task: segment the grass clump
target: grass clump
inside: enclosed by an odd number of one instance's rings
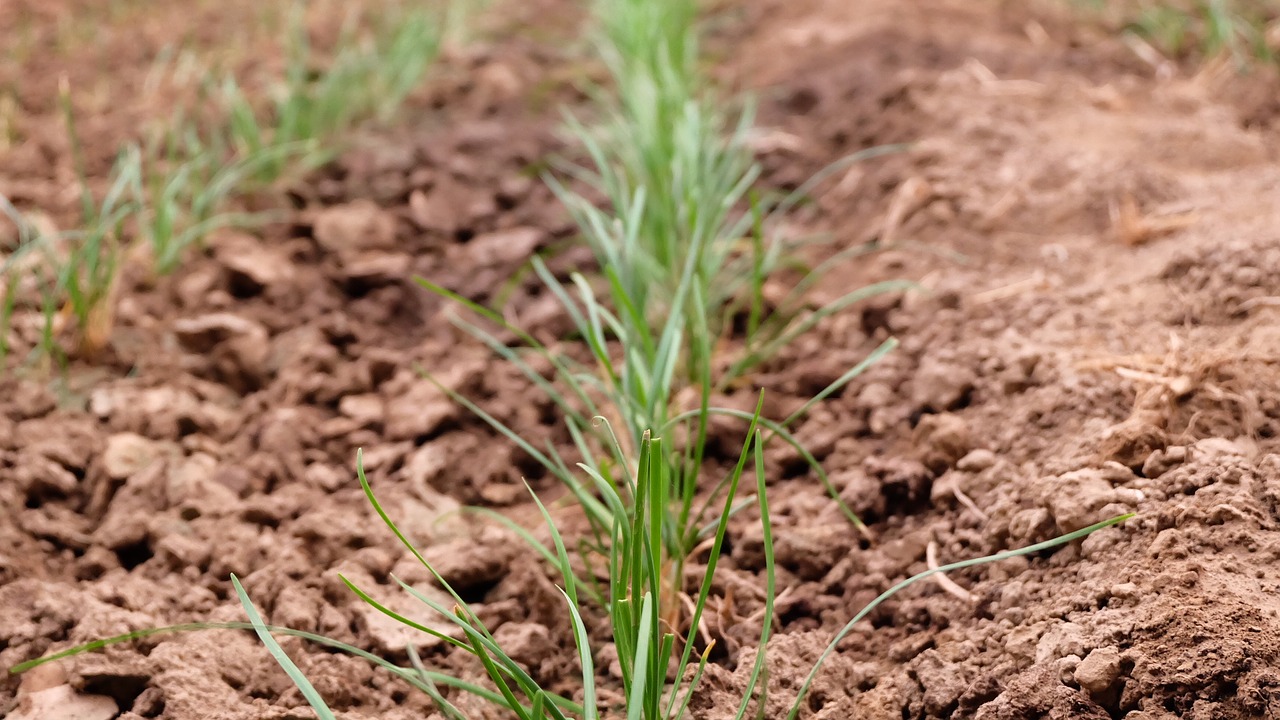
[[[141,177],[136,154],[122,152],[112,167],[110,186],[100,202],[95,199],[89,184],[65,82],[60,91],[60,102],[71,141],[72,160],[80,186],[80,229],[73,232],[54,233],[29,222],[6,198],[0,197],[0,209],[16,228],[17,245],[0,266],[3,297],[0,301],[0,363],[11,351],[9,339],[14,314],[19,310],[36,312],[40,318],[36,353],[59,363],[67,354],[58,336],[66,325],[74,326],[73,352],[92,357],[105,348],[113,322],[112,311],[127,224],[138,209],[138,202],[131,192]]]
[[[532,270],[565,311],[589,353],[585,360],[554,351],[495,312],[423,279],[422,285],[454,301],[485,323],[456,316],[453,322],[517,367],[558,406],[580,458],[595,476],[618,492],[638,469],[638,456],[646,435],[680,439],[662,447],[667,486],[659,527],[669,594],[680,592],[684,557],[707,533],[707,519],[726,488],[700,484],[710,418],[719,415],[750,419],[750,413],[711,405],[712,400],[826,316],[877,293],[910,286],[892,281],[859,289],[820,309],[806,308],[803,295],[821,273],[811,274],[774,307],[764,301],[764,283],[795,260],[792,246],[775,228],[777,219],[793,207],[826,173],[787,197],[764,201],[752,192],[762,172],[749,147],[750,111],[732,115],[698,71],[695,5],[685,0],[599,0],[594,6],[597,30],[595,46],[611,72],[612,86],[592,88],[592,125],[570,115],[566,126],[585,152],[588,164],[559,163],[560,174],[546,178],[577,223],[581,237],[594,253],[600,277],[577,272],[562,280],[538,257]],[[598,488],[575,477],[573,462],[554,447],[523,438],[472,402],[447,390],[454,398],[522,448],[571,490],[592,525],[594,543],[588,556],[600,557],[618,511],[597,498]],[[820,465],[792,435],[789,426],[811,407],[809,403],[786,420],[759,419],[767,438],[789,443],[805,458],[856,527],[862,523],[839,499]],[[892,339],[814,398],[833,394],[896,344]],[[737,327],[746,329],[743,346],[730,357],[720,351]],[[555,369],[549,381],[529,361],[536,354]],[[830,171],[889,149],[875,149],[840,161]],[[576,187],[592,187],[604,192],[603,207]],[[679,609],[672,596],[662,603],[673,623]],[[518,339],[513,345],[500,340],[497,329]],[[696,406],[680,405],[681,398],[696,398]]]
[[[362,32],[352,15],[341,31],[331,58],[323,71],[317,72],[318,62],[303,21],[303,6],[296,5],[287,32],[285,73],[270,90],[270,103],[264,111],[253,103],[234,77],[228,77],[207,90],[227,119],[224,138],[214,138],[215,143],[229,145],[240,158],[255,159],[253,179],[262,184],[274,182],[286,174],[304,172],[330,161],[341,144],[341,137],[353,127],[370,120],[389,121],[423,77],[429,64],[438,55],[449,16],[457,12],[455,4],[439,10],[399,2],[389,4],[369,20],[371,27]]]
[[[1125,32],[1134,34],[1144,39],[1163,54],[1178,59],[1193,57],[1207,60],[1226,56],[1242,69],[1254,62],[1275,63],[1280,57],[1280,8],[1273,0],[1130,0],[1118,3],[1108,3],[1101,0],[1086,0],[1095,11],[1103,12]]]
[[[705,335],[714,343],[725,338],[736,322],[743,326],[748,352],[715,380],[720,390],[782,347],[777,335],[802,310],[803,292],[818,276],[773,308],[766,307],[763,282],[796,261],[793,248],[776,229],[776,222],[830,173],[856,161],[901,148],[877,148],[843,159],[785,198],[762,199],[753,192],[762,172],[748,143],[753,117],[749,104],[735,114],[728,109],[737,103],[719,97],[699,71],[694,4],[683,0],[598,0],[594,6],[599,29],[595,45],[610,71],[611,88],[593,88],[593,124],[569,117],[570,136],[587,151],[587,165],[560,163],[562,174],[605,193],[603,207],[551,177],[550,183],[573,216],[609,282],[605,296],[641,340],[661,318],[674,314],[684,318],[684,380],[697,384],[711,360],[695,339]]]
[[[1193,2],[1164,2],[1144,4],[1130,24],[1131,29],[1152,41],[1172,56],[1181,57],[1194,51],[1206,58],[1227,54],[1238,64],[1244,65],[1253,60],[1275,63],[1278,41],[1268,37],[1268,27],[1280,28],[1280,7],[1263,0],[1197,0]]]
[[[2,207],[18,230],[18,245],[3,263],[3,303],[0,308],[0,360],[10,350],[13,313],[38,308],[43,320],[33,354],[60,363],[70,356],[93,357],[109,343],[114,309],[114,293],[125,259],[145,259],[147,273],[164,276],[178,270],[190,249],[201,247],[210,233],[226,227],[250,228],[279,217],[279,213],[246,212],[239,208],[244,197],[330,161],[343,144],[342,136],[363,122],[390,120],[420,81],[440,50],[445,27],[460,22],[461,6],[422,6],[390,2],[361,30],[352,15],[327,62],[322,64],[310,44],[304,24],[304,4],[294,4],[287,37],[284,75],[271,85],[268,105],[256,104],[233,76],[217,80],[205,70],[202,93],[194,109],[180,109],[154,138],[125,146],[107,178],[107,192],[99,199],[91,192],[76,134],[69,89],[64,83],[60,97],[82,191],[81,229],[73,233],[43,233],[6,200]],[[67,325],[74,338],[69,344],[60,336]]]

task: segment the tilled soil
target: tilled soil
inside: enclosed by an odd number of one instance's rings
[[[827,321],[752,378],[781,408],[811,396],[891,335],[902,347],[810,414],[798,431],[871,530],[865,537],[848,525],[804,465],[778,447],[768,460],[781,592],[765,717],[780,717],[831,635],[878,593],[936,561],[940,564],[1030,544],[1130,511],[1138,517],[1056,551],[953,573],[959,591],[929,581],[887,601],[849,635],[818,677],[807,711],[816,718],[1264,718],[1280,716],[1280,456],[1277,451],[1280,344],[1280,169],[1272,72],[1183,71],[1166,80],[1125,48],[1048,4],[810,0],[759,0],[734,13],[713,42],[727,78],[761,95],[760,150],[772,187],[792,187],[838,156],[877,143],[914,142],[910,150],[854,168],[828,184],[795,220],[796,231],[828,232],[832,250],[871,243],[874,251],[834,271],[816,292],[815,303],[877,279],[911,278],[920,289],[879,298]],[[403,663],[411,641],[429,663],[476,679],[478,667],[386,622],[340,584],[340,572],[418,617],[389,576],[430,587],[367,506],[351,473],[357,447],[385,507],[537,678],[570,695],[577,669],[565,610],[550,575],[509,534],[452,511],[471,503],[506,509],[534,528],[520,479],[553,496],[536,465],[418,375],[420,365],[524,433],[562,441],[550,403],[446,322],[442,305],[410,280],[419,274],[483,302],[504,303],[510,318],[551,340],[564,330],[553,303],[521,272],[531,254],[544,251],[561,270],[586,260],[559,247],[573,230],[536,173],[558,151],[555,101],[575,71],[564,34],[517,34],[457,58],[434,90],[436,111],[351,152],[296,192],[297,222],[261,237],[225,235],[175,278],[125,292],[113,355],[59,396],[27,376],[4,379],[0,409],[0,666],[113,633],[186,621],[243,619],[227,577],[236,573],[270,622],[331,635]],[[250,633],[211,631],[152,637],[3,681],[0,704],[18,718],[56,717],[41,701],[102,718],[308,718],[304,701]],[[764,584],[760,532],[747,512],[736,520],[711,603],[718,650],[692,706],[696,718],[733,717],[754,654]],[[327,701],[350,717],[430,717],[426,700],[358,659],[285,642]],[[743,428],[717,425],[713,445],[731,452]],[[748,387],[716,401],[742,405],[755,397]],[[596,666],[615,684],[605,647]],[[461,702],[475,718],[490,714],[478,703]]]

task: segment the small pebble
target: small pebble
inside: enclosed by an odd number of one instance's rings
[[[1081,687],[1093,695],[1098,695],[1104,693],[1112,687],[1121,675],[1121,659],[1119,651],[1113,647],[1093,649],[1078,666],[1075,670],[1074,677]]]
[[[997,458],[994,452],[987,449],[979,448],[971,451],[962,457],[957,464],[957,469],[966,472],[980,472],[993,466],[996,462]]]

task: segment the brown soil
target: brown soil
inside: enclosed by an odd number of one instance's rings
[[[798,460],[778,450],[769,461],[782,594],[765,717],[782,717],[811,664],[837,629],[881,591],[924,568],[931,543],[941,564],[1036,542],[1127,511],[1138,517],[1061,550],[952,574],[962,593],[926,582],[885,603],[844,641],[821,674],[806,706],[815,718],[1028,718],[1224,719],[1280,717],[1280,368],[1280,207],[1275,74],[1184,73],[1165,81],[1118,42],[1089,31],[1055,4],[939,1],[757,0],[728,13],[712,44],[727,78],[761,95],[761,151],[771,186],[791,187],[839,155],[878,143],[915,141],[913,150],[855,168],[829,185],[795,220],[798,230],[829,232],[836,248],[876,242],[877,252],[830,275],[816,302],[871,281],[905,276],[922,286],[830,319],[752,379],[782,404],[809,397],[892,334],[903,346],[804,421],[799,432],[872,531],[869,540],[855,533]],[[504,5],[504,25],[556,28],[483,42],[450,58],[413,123],[364,143],[297,191],[297,221],[257,237],[227,234],[173,279],[123,293],[113,354],[54,393],[35,378],[10,375],[0,386],[0,666],[114,633],[184,621],[243,619],[227,577],[235,572],[271,622],[332,635],[400,662],[421,638],[390,626],[341,586],[340,571],[399,607],[391,575],[426,587],[427,580],[375,520],[351,474],[358,446],[383,503],[537,678],[571,694],[576,670],[567,618],[550,575],[508,534],[449,512],[467,503],[506,508],[532,525],[520,477],[553,494],[537,467],[414,372],[421,364],[524,433],[557,438],[555,413],[525,382],[445,323],[441,305],[409,280],[419,274],[486,302],[503,301],[513,319],[550,339],[562,327],[552,304],[519,269],[572,230],[534,171],[557,150],[554,101],[575,71],[561,2]],[[0,683],[0,709],[20,718],[56,717],[36,699],[106,718],[305,718],[306,705],[251,633],[213,632],[154,636]],[[739,517],[712,599],[720,648],[693,703],[696,718],[732,717],[751,666],[763,585],[759,531]],[[430,717],[425,699],[357,659],[285,642],[326,699],[349,717]],[[478,667],[426,642],[427,662],[477,679]],[[565,268],[584,259],[573,252],[551,254]],[[723,427],[724,447],[740,441],[741,428]],[[464,699],[471,717],[491,714]]]

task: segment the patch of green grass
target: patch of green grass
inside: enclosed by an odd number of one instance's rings
[[[795,261],[794,247],[777,229],[777,223],[821,181],[837,169],[902,147],[875,148],[840,161],[794,193],[782,198],[759,197],[755,189],[761,173],[748,142],[753,116],[749,102],[722,98],[699,72],[694,4],[683,0],[598,0],[595,8],[601,30],[596,45],[609,70],[613,86],[593,88],[592,124],[569,117],[569,133],[588,152],[588,165],[560,164],[561,172],[606,195],[606,206],[600,207],[551,177],[550,182],[574,217],[610,283],[607,296],[621,316],[624,305],[636,310],[622,320],[635,323],[637,332],[674,313],[684,318],[684,379],[695,381],[709,360],[693,338],[706,334],[714,343],[724,338],[736,322],[744,326],[747,351],[716,383],[721,390],[781,347],[778,338],[802,310],[803,291],[822,274],[818,273],[777,308],[765,307],[763,282]]]
[[[6,358],[11,348],[9,340],[13,317],[19,310],[37,312],[42,320],[34,360],[45,359],[61,364],[70,352],[90,358],[105,347],[112,323],[111,311],[122,250],[120,238],[133,206],[127,195],[129,175],[120,175],[100,204],[92,203],[80,230],[48,235],[28,223],[5,198],[0,198],[0,206],[18,229],[18,245],[0,265],[5,290],[0,313],[0,362]],[[65,331],[74,336],[70,350],[59,338]],[[122,157],[116,166],[128,168],[127,158]]]
[[[624,491],[592,474],[602,501],[617,509],[607,542],[609,587],[607,607],[611,637],[618,652],[627,717],[651,720],[680,717],[706,664],[710,649],[694,652],[699,619],[705,608],[733,505],[726,500],[718,513],[709,561],[697,596],[693,601],[693,615],[687,633],[682,634],[663,617],[660,604],[668,579],[663,565],[662,520],[669,481],[660,438],[646,437],[640,449],[637,475]],[[505,654],[476,615],[434,570],[398,529],[374,496],[357,460],[357,469],[367,496],[384,522],[451,595],[456,604],[451,610],[404,586],[437,613],[454,619],[466,638],[452,643],[476,655],[503,699],[499,704],[523,720],[546,717],[563,718],[567,712],[583,718],[598,717],[593,660],[595,652],[590,646],[587,629],[579,613],[580,593],[589,589],[576,576],[565,542],[545,506],[533,494],[550,534],[554,551],[542,550],[549,561],[558,569],[571,619],[582,672],[583,702],[578,706],[539,687],[518,664]],[[735,491],[753,451],[761,468],[759,436],[753,424],[736,467],[727,479]],[[358,595],[395,620],[404,620],[347,582]],[[676,678],[687,678],[685,687],[669,688],[667,678],[672,667]],[[762,516],[768,517],[767,502],[763,493],[759,494]],[[768,553],[767,574],[773,578],[772,552]],[[764,489],[763,474],[757,474],[757,487]],[[409,621],[411,626],[430,631],[424,626]]]
[[[59,339],[64,325],[71,324],[74,337],[71,351],[90,358],[105,348],[113,321],[112,311],[127,224],[139,207],[129,192],[138,181],[140,169],[133,154],[122,152],[113,166],[109,188],[100,202],[94,198],[86,173],[69,94],[64,85],[60,102],[71,143],[72,160],[80,184],[81,222],[79,230],[51,234],[29,223],[6,198],[0,197],[0,208],[17,229],[17,245],[0,266],[5,287],[0,306],[0,362],[11,351],[9,338],[13,316],[19,308],[40,314],[40,334],[35,349],[36,357],[62,363],[69,352]]]
[[[302,6],[297,6],[289,24],[286,47],[286,72],[270,92],[271,100],[266,111],[259,110],[234,78],[228,77],[213,87],[211,94],[227,119],[225,140],[241,158],[269,158],[256,164],[255,179],[265,184],[279,179],[287,170],[301,173],[330,161],[341,145],[341,135],[367,120],[389,121],[416,86],[439,51],[450,13],[394,3],[372,18],[373,27],[363,30],[350,23],[342,30],[333,55],[322,72],[316,70],[317,60],[303,22]]]
[[[154,140],[146,146],[131,145],[126,150],[142,170],[132,188],[133,196],[138,200],[137,239],[147,246],[151,269],[157,275],[166,275],[178,270],[190,249],[201,247],[209,234],[221,228],[249,228],[283,217],[283,213],[249,213],[235,209],[240,196],[258,187],[258,175],[268,166],[283,167],[303,154],[302,145],[286,145],[267,147],[251,153],[230,152],[226,142],[205,143],[194,123],[175,120],[161,141]]]
[[[40,236],[6,201],[5,210],[21,228],[22,246],[4,262],[6,300],[0,308],[0,356],[9,349],[12,315],[37,303],[45,323],[36,356],[62,359],[71,354],[91,356],[109,342],[117,275],[129,244],[143,244],[147,253],[127,253],[127,257],[148,257],[153,274],[164,275],[176,271],[191,248],[201,247],[209,234],[222,227],[252,227],[276,216],[237,210],[240,198],[282,180],[291,179],[332,159],[346,141],[345,135],[363,122],[390,120],[420,81],[439,51],[446,25],[456,26],[462,16],[459,6],[418,6],[399,2],[386,4],[367,27],[347,26],[325,65],[312,51],[303,20],[304,4],[295,4],[286,45],[286,71],[270,91],[268,104],[256,103],[232,76],[215,82],[206,74],[204,91],[196,107],[178,110],[155,137],[124,147],[107,180],[109,190],[101,200],[94,198],[84,171],[68,90],[64,86],[61,101],[83,190],[82,229],[53,238]],[[77,345],[66,348],[57,341],[59,324],[68,319],[76,325]],[[201,74],[188,65],[177,64],[174,71]]]
[[[1277,62],[1277,51],[1280,47],[1280,6],[1272,0],[1129,0],[1117,3],[1108,3],[1101,0],[1083,0],[1086,5],[1099,12],[1105,12],[1127,32],[1135,33],[1149,42],[1158,50],[1172,58],[1197,57],[1207,59],[1227,55],[1242,68],[1256,61],[1271,63]]]
[[[562,281],[537,257],[532,262],[534,273],[560,304],[589,353],[586,363],[551,349],[495,312],[423,279],[421,284],[469,311],[471,318],[454,317],[453,322],[512,364],[556,404],[590,476],[618,491],[636,471],[639,451],[648,435],[681,439],[665,446],[666,488],[660,535],[668,581],[662,606],[674,623],[686,554],[706,536],[711,508],[723,498],[724,484],[707,488],[700,482],[710,419],[718,415],[750,420],[749,413],[712,406],[712,397],[741,382],[749,372],[828,316],[877,293],[911,287],[910,283],[886,282],[855,290],[816,310],[805,305],[805,291],[841,258],[816,268],[774,307],[764,301],[764,282],[794,263],[794,247],[776,230],[777,222],[825,177],[848,164],[900,148],[875,148],[842,160],[787,197],[765,201],[752,190],[761,173],[747,142],[751,113],[730,114],[698,71],[694,4],[684,0],[599,0],[595,6],[598,50],[611,71],[612,86],[592,88],[594,125],[568,117],[569,132],[586,151],[589,165],[560,164],[561,175],[606,194],[603,208],[552,174],[546,179],[577,222],[581,237],[595,255],[600,277],[574,272]],[[604,541],[620,510],[599,500],[597,486],[577,479],[573,461],[554,446],[523,438],[470,400],[446,389],[452,397],[517,445],[572,491],[591,523],[593,539],[586,560],[607,555]],[[897,344],[891,339],[787,419],[761,419],[768,441],[789,443],[803,457],[856,528],[862,523],[840,499],[821,466],[789,430],[816,402],[837,391]],[[733,356],[721,351],[737,326],[745,330],[745,340]],[[551,381],[534,367],[531,354],[555,369]],[[519,338],[511,347],[491,327]],[[681,396],[697,398],[697,407],[679,406]]]
[[[1206,58],[1228,53],[1238,63],[1245,64],[1251,59],[1275,62],[1275,49],[1267,43],[1267,26],[1280,18],[1280,8],[1273,3],[1260,0],[1198,0],[1190,3],[1153,3],[1141,9],[1130,26],[1135,31],[1150,39],[1162,49],[1175,56],[1182,56],[1194,50]]]

